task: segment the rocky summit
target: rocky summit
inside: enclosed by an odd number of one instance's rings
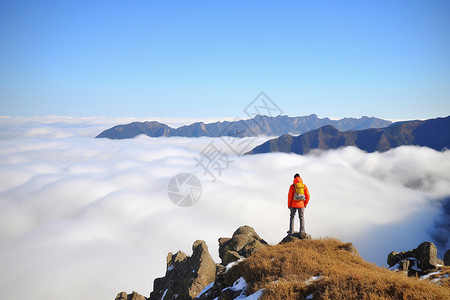
[[[281,244],[282,244],[294,241],[300,239],[311,239],[311,235],[307,234],[302,234],[299,232],[294,232],[293,234],[289,234],[285,237],[284,237],[280,243]]]
[[[175,254],[169,253],[167,257],[167,268],[165,276],[154,280],[154,284],[153,291],[150,295],[150,300],[165,299],[190,299],[194,298],[203,290],[205,286],[214,281],[216,276],[216,265],[209,252],[206,243],[201,240],[196,240],[193,245],[193,253],[190,257],[181,251],[179,251]]]
[[[430,242],[423,242],[416,248],[412,250],[408,251],[404,251],[399,253],[394,251],[389,254],[387,260],[388,265],[394,270],[404,271],[410,276],[422,276],[428,274],[432,272],[436,272],[440,267],[444,266],[444,262],[441,259],[437,258],[437,250],[434,244]]]
[[[226,265],[232,262],[238,261],[239,259],[248,257],[263,246],[267,244],[255,231],[252,227],[248,226],[241,226],[234,232],[231,238],[219,238],[219,256],[222,260],[222,265]]]
[[[251,300],[305,299],[450,299],[450,267],[444,266],[444,262],[437,258],[437,249],[431,242],[424,242],[415,249],[409,251],[389,253],[387,261],[391,269],[379,267],[362,259],[353,245],[332,238],[312,239],[310,235],[301,236],[297,233],[287,236],[277,245],[269,245],[249,226],[241,226],[233,234],[231,238],[219,238],[219,255],[222,261],[216,264],[210,256],[206,242],[199,240],[195,241],[192,248],[193,253],[190,257],[181,251],[167,254],[167,267],[165,276],[154,280],[153,291],[148,298],[135,292],[129,294],[120,291],[115,300],[214,300],[243,299]],[[444,259],[447,265],[450,254],[447,250]]]

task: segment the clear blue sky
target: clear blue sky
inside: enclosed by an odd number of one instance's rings
[[[2,0],[0,6],[0,115],[24,116],[37,115],[164,117],[226,117],[243,116],[242,109],[262,91],[271,97],[285,113],[292,116],[315,113],[322,117],[359,117],[363,115],[397,119],[427,118],[450,115],[450,1],[160,1],[24,1]]]

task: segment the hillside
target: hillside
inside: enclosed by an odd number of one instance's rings
[[[154,280],[153,292],[147,298],[135,292],[129,295],[124,292],[118,293],[116,300],[152,300],[193,299],[206,300],[221,299],[260,300],[291,299],[450,299],[450,267],[445,267],[440,259],[436,258],[436,249],[432,243],[424,242],[416,249],[406,252],[391,252],[388,256],[388,263],[393,264],[391,269],[382,268],[367,262],[359,256],[357,249],[350,243],[344,243],[333,238],[315,239],[308,238],[300,239],[295,235],[286,237],[277,245],[268,245],[250,226],[241,226],[234,233],[232,238],[219,238],[219,255],[222,260],[221,264],[214,264],[205,242],[199,240],[193,243],[193,256],[187,256],[184,252],[169,253],[167,257],[167,268],[165,276]]]
[[[275,117],[259,116],[246,120],[239,120],[231,122],[225,121],[206,124],[202,122],[195,123],[177,128],[173,128],[167,125],[155,121],[147,122],[135,122],[128,124],[115,126],[100,133],[96,138],[124,139],[137,137],[136,136],[142,134],[152,137],[170,136],[191,137],[196,137],[205,136],[209,137],[232,136],[240,137],[261,135],[272,136],[278,136],[289,133],[294,134],[301,134],[326,125],[332,125],[341,130],[355,130],[371,128],[380,128],[390,125],[392,122],[372,117],[352,118],[345,118],[338,120],[332,120],[328,118],[319,118],[315,115],[297,117],[279,116]]]
[[[335,149],[346,146],[354,146],[367,152],[373,152],[377,151],[382,152],[404,145],[426,146],[439,151],[446,147],[450,149],[450,115],[449,117],[432,119],[424,121],[412,121],[396,123],[384,128],[360,130],[352,130],[343,132],[330,125],[325,126],[298,136],[294,136],[287,134],[268,141],[254,148],[249,154],[277,152],[304,154],[314,149]]]
[[[450,299],[450,288],[448,279],[443,287],[435,284],[388,270],[367,262],[353,252],[351,244],[346,244],[334,239],[320,239],[316,240],[306,239],[264,248],[231,269],[227,278],[228,283],[233,282],[243,275],[249,286],[248,294],[263,289],[263,296],[259,299],[392,299]]]

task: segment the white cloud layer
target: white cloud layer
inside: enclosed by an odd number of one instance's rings
[[[118,119],[53,117],[51,121],[40,118],[15,118],[1,117],[0,122],[0,275],[0,289],[5,299],[113,299],[118,292],[135,290],[148,296],[154,279],[164,275],[166,252],[182,250],[190,255],[192,243],[197,239],[205,239],[214,258],[218,262],[218,238],[231,235],[238,226],[246,224],[253,226],[259,234],[271,244],[277,244],[285,235],[288,228],[287,191],[294,173],[299,172],[310,189],[311,201],[306,211],[306,230],[314,237],[332,236],[355,244],[365,259],[383,265],[389,252],[412,249],[425,240],[439,241],[440,251],[449,247],[448,216],[443,214],[442,204],[450,198],[450,151],[438,152],[427,148],[401,147],[385,153],[366,154],[352,147],[304,156],[281,154],[269,154],[239,157],[233,155],[219,138],[156,138],[140,137],[130,140],[93,139],[96,134],[116,123]],[[182,172],[192,172],[202,181],[203,191],[199,202],[188,208],[176,207],[168,198],[167,185],[172,176]],[[228,152],[232,163],[214,183],[193,160],[212,141],[217,148]],[[254,144],[264,141],[261,137]]]

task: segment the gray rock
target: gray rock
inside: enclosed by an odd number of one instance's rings
[[[400,259],[398,257],[399,252],[392,251],[392,252],[388,254],[387,260],[387,264],[391,267],[400,262]]]
[[[246,225],[242,226],[241,226],[233,233],[233,237],[237,236],[238,235],[245,235],[251,237],[258,240],[262,240],[261,238],[256,232],[253,227]]]
[[[423,270],[427,270],[432,269],[437,267],[438,261],[436,260],[437,256],[437,250],[434,244],[430,242],[424,242],[419,245],[417,249],[414,249],[415,253],[415,257],[419,260],[419,267]]]
[[[434,244],[430,242],[423,242],[416,248],[412,250],[408,251],[404,251],[399,253],[394,251],[390,253],[387,258],[387,264],[391,267],[398,263],[400,264],[400,270],[408,272],[408,276],[421,276],[436,270],[442,265],[444,264],[443,261],[437,258],[437,250]]]
[[[450,249],[448,250],[447,250],[444,256],[444,262],[445,266],[450,266]]]
[[[179,250],[175,255],[170,252],[168,253],[167,258],[167,267],[172,264],[176,265],[177,264],[187,259],[187,256],[183,251]]]
[[[227,248],[230,242],[231,238],[225,238],[221,237],[223,238],[219,238],[219,257],[222,259],[224,256]]]
[[[399,269],[400,271],[404,271],[408,272],[409,268],[410,270],[411,261],[409,260],[402,260],[400,263]]]
[[[196,240],[193,245],[193,253],[191,257],[179,250],[175,255],[169,253],[167,257],[167,268],[165,276],[154,280],[154,287],[149,299],[154,300],[160,300],[164,297],[165,300],[174,299],[193,299],[209,284],[215,280],[216,270],[216,265],[209,253],[208,248],[205,242],[201,240]]]
[[[262,247],[267,244],[255,231],[252,227],[246,225],[238,228],[233,234],[232,238],[219,238],[219,256],[222,260],[222,264],[226,265],[231,262],[237,261],[242,257],[248,257],[256,251]]]
[[[237,252],[242,251],[240,250],[249,243],[250,239],[254,240],[254,238],[249,235],[243,234],[236,234],[238,235],[233,235],[233,237],[230,241],[229,246]]]
[[[121,292],[116,296],[115,300],[146,300],[148,299],[134,291],[132,293],[127,295],[127,293],[125,292]]]
[[[286,243],[295,241],[300,239],[311,239],[311,235],[307,234],[303,234],[303,235],[298,232],[294,232],[293,234],[289,234],[285,237],[282,240],[279,244],[284,244]]]
[[[226,250],[224,255],[222,259],[222,264],[225,265],[229,264],[229,263],[237,261],[241,258],[240,254],[236,251],[230,250]]]

